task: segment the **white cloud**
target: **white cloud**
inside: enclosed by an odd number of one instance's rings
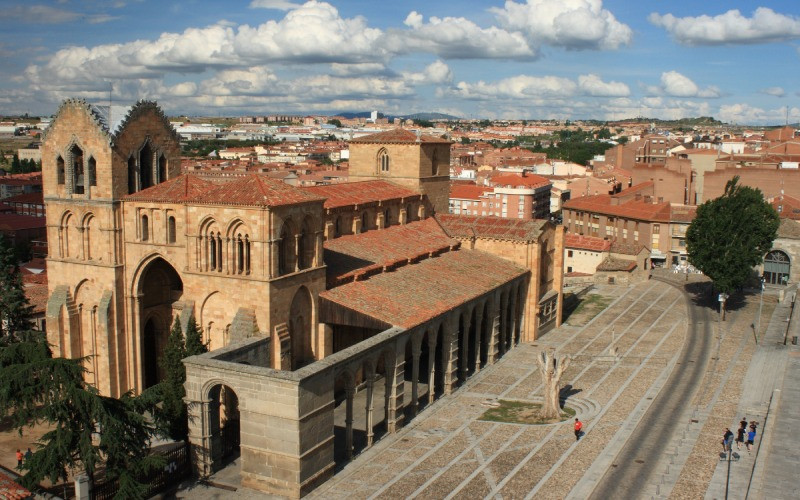
[[[687,45],[753,44],[792,40],[800,37],[800,18],[792,16],[780,14],[767,7],[758,7],[749,19],[734,9],[713,17],[707,15],[679,18],[669,14],[651,13],[648,19],[651,23],[664,28],[677,42]]]
[[[679,97],[717,98],[721,96],[721,90],[714,86],[709,86],[702,90],[694,81],[682,74],[676,71],[668,71],[661,74],[661,85],[660,90],[668,96]]]
[[[337,76],[351,76],[364,75],[387,74],[393,73],[382,63],[331,63],[330,67],[333,74]]]
[[[781,87],[775,86],[774,87],[770,87],[760,90],[761,93],[777,97],[784,97],[786,94],[785,90]]]
[[[447,64],[439,60],[437,60],[426,67],[422,72],[418,73],[407,72],[403,74],[404,79],[411,84],[442,84],[451,82],[453,78],[452,72]]]
[[[462,17],[430,17],[426,24],[422,15],[414,11],[407,16],[405,23],[410,29],[406,30],[394,29],[387,30],[382,44],[388,52],[395,54],[418,52],[432,53],[447,59],[517,59],[528,60],[537,57],[537,51],[532,48],[521,33],[507,31],[497,27],[482,28],[473,22]]]
[[[297,8],[301,6],[301,4],[297,4],[286,0],[252,0],[249,6],[251,8],[273,9],[276,10],[289,10]]]
[[[764,109],[744,103],[721,105],[718,118],[725,122],[739,124],[776,124],[783,123],[786,117],[786,107],[769,110]],[[800,109],[794,107],[789,110],[789,117],[797,117],[800,113]]]
[[[520,75],[493,82],[478,81],[474,83],[470,83],[462,81],[457,84],[455,88],[448,89],[445,93],[467,99],[519,99],[542,98],[563,98],[573,96],[577,90],[577,85],[571,80],[564,78],[552,76],[537,77],[524,75]]]
[[[593,96],[612,97],[624,97],[630,95],[630,89],[626,84],[614,81],[608,82],[603,82],[598,75],[592,74],[580,75],[578,78],[578,84],[581,91],[587,95]]]
[[[632,30],[626,25],[618,21],[613,14],[602,6],[602,0],[528,0],[524,3],[517,3],[511,0],[507,0],[502,8],[494,8],[488,9],[495,14],[501,26],[507,29],[522,32],[535,44],[544,44],[572,49],[616,49],[623,45],[629,44],[632,38]]]

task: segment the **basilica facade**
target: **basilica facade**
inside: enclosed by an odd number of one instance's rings
[[[240,453],[244,485],[297,498],[334,473],[336,466],[372,444],[381,433],[394,432],[436,398],[449,393],[521,341],[530,341],[560,321],[563,231],[549,222],[448,216],[450,141],[398,129],[352,140],[349,183],[300,189],[254,173],[181,173],[179,139],[156,103],[142,101],[129,108],[95,106],[80,100],[64,101],[44,137],[42,162],[49,245],[48,267],[50,294],[46,314],[48,339],[58,356],[88,358],[88,380],[109,396],[142,390],[160,381],[159,362],[173,319],[198,321],[210,353],[187,359],[187,396],[192,414],[190,437],[198,474],[210,474],[233,452]],[[355,398],[366,398],[367,423],[362,435],[352,426]]]

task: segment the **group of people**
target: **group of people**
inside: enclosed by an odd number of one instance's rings
[[[736,434],[736,439],[737,449],[741,449],[741,445],[744,443],[749,454],[752,449],[756,435],[758,424],[758,422],[754,420],[748,424],[746,417],[743,417],[739,424],[740,424]],[[727,452],[731,450],[734,433],[729,428],[725,428],[725,431],[722,442],[723,452]]]
[[[23,464],[23,459],[26,463],[31,458],[32,454],[31,448],[28,448],[26,452],[23,454],[20,449],[16,449],[17,468],[21,468]]]

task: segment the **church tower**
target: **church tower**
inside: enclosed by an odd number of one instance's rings
[[[155,103],[142,101],[131,107],[95,106],[82,100],[70,99],[62,103],[44,138],[42,148],[43,189],[47,216],[49,296],[46,314],[47,339],[54,347],[54,355],[72,358],[89,356],[87,379],[104,394],[118,396],[133,387],[133,369],[136,354],[132,341],[126,334],[124,269],[123,230],[121,199],[125,196],[180,174],[180,149],[177,135]]]
[[[382,179],[390,181],[417,191],[427,197],[435,213],[446,214],[449,209],[449,193],[450,141],[439,137],[417,134],[408,130],[399,128],[388,131],[364,136],[350,141],[350,156],[349,179],[353,181]]]

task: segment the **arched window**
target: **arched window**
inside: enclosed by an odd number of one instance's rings
[[[162,154],[158,156],[157,164],[157,168],[158,176],[157,183],[164,182],[167,178],[167,161],[164,155]]]
[[[378,164],[380,172],[385,173],[389,172],[390,165],[390,161],[389,156],[387,150],[382,148],[378,153]]]
[[[209,270],[213,271],[216,270],[217,264],[217,248],[216,239],[212,234],[208,238],[208,244],[209,266]]]
[[[76,145],[73,145],[70,151],[72,164],[73,180],[73,188],[72,192],[76,194],[84,194],[85,190],[84,161],[83,151]]]
[[[431,158],[431,167],[432,175],[434,176],[438,175],[439,166],[438,163],[437,153],[435,149],[434,148]]]
[[[250,274],[250,246],[249,235],[238,234],[235,241],[235,247],[236,251],[235,258],[236,274],[243,274],[247,275]]]
[[[128,194],[136,193],[137,189],[138,183],[138,176],[135,158],[132,155],[128,160]]]
[[[149,241],[149,220],[147,215],[142,215],[141,220],[141,241]]]
[[[391,212],[389,208],[384,209],[384,228],[389,227],[391,223]]]
[[[96,160],[92,157],[90,157],[87,163],[88,177],[89,186],[97,186],[96,173]]]
[[[295,244],[294,237],[289,227],[288,223],[285,222],[281,230],[279,247],[278,264],[278,271],[280,275],[288,274],[294,271],[294,254]]]
[[[361,232],[366,232],[369,228],[369,217],[368,212],[364,211],[361,216]]]
[[[59,155],[56,162],[57,166],[57,182],[60,186],[65,184],[65,164],[64,159]]]
[[[167,242],[173,245],[176,241],[176,224],[175,217],[169,216],[167,220]]]
[[[764,272],[763,276],[765,283],[775,285],[786,285],[789,280],[791,268],[791,262],[789,256],[781,250],[771,250],[765,257],[763,266]]]
[[[341,226],[342,222],[342,216],[337,216],[334,221],[334,238],[336,238],[342,235],[342,230]]]
[[[149,142],[146,142],[140,152],[139,159],[139,176],[140,180],[139,185],[139,190],[147,189],[153,185],[153,168],[154,154],[150,146]]]

